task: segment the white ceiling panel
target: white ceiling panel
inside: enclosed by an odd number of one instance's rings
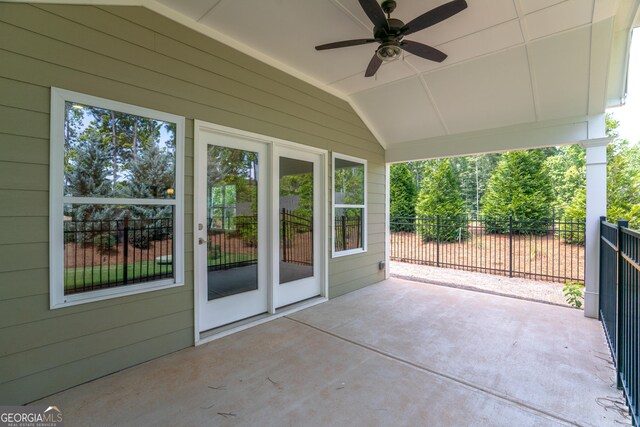
[[[546,38],[531,44],[529,48],[532,69],[536,90],[539,113],[539,119],[543,120],[555,118],[583,115],[587,114],[588,106],[589,71],[590,53],[590,28],[582,28],[577,30],[554,37]]]
[[[445,131],[438,118],[435,110],[428,98],[419,77],[413,77],[356,94],[353,97],[360,110],[368,117],[369,121],[387,143],[401,142],[443,135]]]
[[[207,12],[218,3],[221,1],[219,0],[191,0],[187,1],[181,0],[156,0],[159,2],[197,21],[199,19]]]
[[[368,63],[362,63],[363,67],[361,71],[356,74],[332,83],[331,86],[347,94],[351,94],[389,83],[395,81],[409,77],[416,74],[414,70],[405,62],[401,60],[398,60],[387,63],[383,63],[375,76],[371,78],[364,78],[365,69]]]
[[[468,8],[447,20],[419,32],[407,36],[408,39],[427,44],[439,45],[458,38],[481,31],[514,19],[518,18],[517,12],[514,5],[513,0],[468,0]],[[446,1],[440,1],[439,4],[446,3]]]
[[[518,47],[506,51],[481,58],[441,70],[425,74],[424,78],[433,96],[434,101],[442,115],[445,123],[451,133],[455,133],[506,126],[536,120],[526,51],[524,47]]]
[[[546,8],[530,14],[524,18],[526,29],[531,40],[550,35],[590,23],[592,19],[594,0],[567,0],[554,6]]]
[[[446,53],[448,57],[444,62],[439,64],[435,62],[426,60],[415,56],[408,56],[406,60],[420,72],[428,71],[448,66],[463,61],[521,44],[524,42],[519,20],[512,20],[507,22],[467,36],[459,38],[436,47]]]
[[[518,0],[520,3],[522,12],[526,15],[531,13],[557,4],[567,0]]]
[[[372,46],[358,46],[317,52],[313,46],[343,40],[371,37],[371,35],[330,1],[309,1],[289,0],[267,1],[243,1],[223,0],[208,14],[202,18],[201,22],[285,64],[293,64],[296,69],[326,84],[352,75],[363,69],[372,57]]]

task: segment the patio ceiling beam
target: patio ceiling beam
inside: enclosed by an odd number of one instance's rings
[[[427,159],[452,157],[553,146],[575,144],[584,141],[604,136],[604,114],[576,117],[565,119],[530,123],[488,130],[478,131],[389,145],[386,154],[387,163],[393,163]]]

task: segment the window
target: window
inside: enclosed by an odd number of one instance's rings
[[[184,118],[177,116],[59,89],[52,88],[51,97],[50,226],[50,279],[51,309],[60,307],[181,285],[183,280],[183,177]]]
[[[334,153],[332,158],[333,170],[333,245],[332,252],[334,257],[357,253],[366,252],[367,244],[367,226],[366,222],[367,212],[366,160]]]
[[[209,230],[222,230],[231,231],[236,229],[236,185],[211,185],[208,203],[209,203]]]

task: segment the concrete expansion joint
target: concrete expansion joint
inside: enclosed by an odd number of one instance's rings
[[[561,415],[538,407],[504,393],[476,384],[455,376],[434,370],[419,364],[363,343],[350,339],[294,318],[285,315],[284,318],[322,333],[372,352],[427,373],[455,382],[471,391],[488,394],[509,404],[517,406],[526,411],[552,420],[557,423],[572,426],[583,426],[587,425],[574,420],[570,420]]]

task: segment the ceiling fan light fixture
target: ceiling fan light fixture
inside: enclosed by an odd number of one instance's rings
[[[388,43],[384,43],[377,49],[376,54],[378,58],[385,62],[391,62],[401,57],[402,50],[398,44],[392,42]]]

